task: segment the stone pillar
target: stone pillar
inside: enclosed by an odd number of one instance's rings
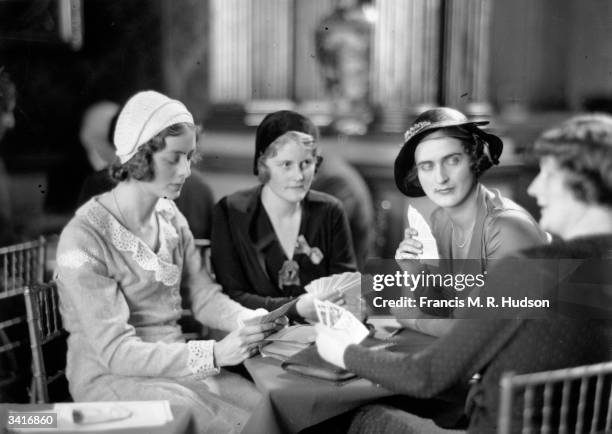
[[[489,86],[491,0],[465,0],[461,1],[445,0],[444,33],[444,49],[442,67],[444,77],[442,90],[443,94],[442,102],[446,105],[465,110],[474,114],[488,115],[490,111]]]
[[[296,0],[295,39],[295,82],[294,86],[295,98],[299,102],[310,100],[327,100],[325,87],[316,55],[315,38],[315,33],[322,19],[332,11],[334,6],[334,0]]]
[[[209,92],[211,103],[241,103],[250,99],[252,95],[252,53],[251,38],[253,22],[253,2],[241,0],[209,0],[210,4],[209,10],[210,36],[209,40],[210,54],[209,68],[210,74]],[[188,9],[183,8],[184,13],[189,14]]]
[[[206,1],[198,0],[185,0],[180,3],[164,1],[159,2],[161,8],[163,73],[165,92],[170,96],[183,101],[193,114],[197,122],[204,118],[208,108],[209,100],[208,84],[209,61],[208,56],[210,48],[207,37],[208,31],[208,5]]]
[[[415,113],[425,106],[435,105],[438,99],[440,50],[441,10],[441,0],[376,0],[374,4],[377,15],[375,30],[371,76],[373,102],[380,107],[382,116],[381,130],[389,131],[402,131]]]
[[[255,100],[281,100],[292,99],[293,69],[294,34],[293,21],[293,0],[259,0],[255,2],[248,2],[240,1],[240,6],[244,8],[244,3],[254,3],[250,15],[251,24],[250,47],[252,66],[252,85],[250,99]]]

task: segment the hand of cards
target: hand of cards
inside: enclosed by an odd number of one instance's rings
[[[345,308],[357,318],[361,318],[361,274],[358,272],[344,272],[346,273],[337,274],[317,279],[313,281],[305,287],[306,292],[313,294],[318,300],[324,300],[330,297],[335,293],[344,295]]]
[[[314,300],[315,307],[320,323],[331,328],[345,330],[350,336],[352,343],[359,343],[369,334],[369,330],[350,312],[342,307],[327,301]]]

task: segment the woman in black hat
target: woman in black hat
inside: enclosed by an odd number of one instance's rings
[[[374,351],[364,346],[354,344],[348,332],[318,325],[317,349],[324,359],[394,391],[411,397],[430,398],[463,384],[476,373],[480,373],[478,381],[470,381],[471,389],[466,407],[469,418],[468,433],[486,433],[499,432],[498,422],[500,379],[504,371],[521,374],[566,368],[611,360],[610,331],[609,274],[605,268],[612,255],[612,116],[599,114],[577,116],[543,133],[535,143],[534,150],[540,159],[540,171],[527,190],[540,206],[542,227],[558,236],[551,244],[524,250],[492,267],[484,289],[496,299],[510,294],[517,288],[540,289],[539,297],[550,299],[552,307],[539,310],[524,308],[509,315],[500,309],[482,310],[460,322],[447,334],[418,353],[403,353],[385,349]],[[566,423],[570,432],[604,432],[605,417],[597,417],[588,398],[586,407],[577,406],[579,395],[577,388],[567,394],[553,386],[547,399],[552,405],[534,406],[530,413],[521,410],[530,393],[513,395],[512,432],[519,432],[528,426],[540,427],[549,422],[550,432],[559,432],[559,423]],[[444,432],[431,421],[387,406],[368,406],[357,414],[348,433],[388,432]],[[568,413],[558,418],[561,399]],[[594,398],[595,388],[593,383],[585,395]],[[576,407],[584,424],[580,430],[577,423]],[[532,401],[541,403],[541,392],[537,391]],[[517,270],[517,258],[521,259],[521,268]]]
[[[318,278],[344,272],[356,270],[356,261],[347,218],[340,202],[332,196],[309,189],[321,160],[316,143],[316,127],[305,117],[293,111],[279,111],[267,115],[257,128],[253,169],[260,182],[257,187],[237,192],[221,199],[214,209],[211,243],[211,258],[216,277],[226,293],[246,307],[273,310],[294,299],[300,297],[288,315],[292,319],[306,318],[316,320],[312,296],[304,292],[304,286]],[[341,301],[338,296],[331,301]]]
[[[448,261],[452,273],[476,274],[485,272],[488,260],[503,257],[509,253],[546,242],[546,235],[527,211],[514,202],[504,197],[496,190],[487,188],[479,182],[480,176],[487,170],[498,163],[504,145],[499,137],[481,130],[478,126],[487,125],[487,121],[476,122],[470,121],[460,112],[450,108],[440,107],[423,112],[405,133],[405,142],[395,161],[395,181],[398,189],[408,197],[426,196],[439,207],[431,215],[432,233],[435,238],[440,257],[444,259],[473,259],[454,264]],[[423,318],[400,321],[404,324],[435,335],[443,334],[452,322],[427,319],[428,314],[445,317],[452,316],[452,309],[441,309],[427,310]],[[423,253],[423,245],[415,229],[408,228],[396,252],[396,259],[416,259]],[[464,296],[467,291],[459,292],[451,288],[422,291],[419,296],[453,298],[457,296]]]

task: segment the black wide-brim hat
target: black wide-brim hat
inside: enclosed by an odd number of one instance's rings
[[[422,112],[414,121],[404,136],[404,143],[395,161],[394,168],[394,177],[397,188],[405,195],[411,197],[420,197],[425,195],[416,178],[410,182],[407,178],[408,173],[412,170],[415,164],[414,156],[416,148],[424,136],[440,128],[455,127],[461,126],[478,136],[487,143],[492,164],[498,164],[503,148],[503,141],[495,135],[483,131],[479,126],[487,125],[489,121],[471,121],[462,113],[457,110],[446,107],[439,107]]]

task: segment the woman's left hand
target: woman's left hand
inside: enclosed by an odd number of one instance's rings
[[[314,301],[317,297],[310,293],[305,293],[300,296],[296,305],[296,309],[298,314],[307,320],[316,321],[318,320],[314,303]],[[337,292],[333,292],[326,297],[319,299],[322,301],[326,300],[341,306],[345,304],[344,297],[342,293]]]
[[[319,355],[325,360],[335,365],[346,369],[344,361],[344,354],[347,347],[353,343],[351,336],[346,330],[333,329],[318,323],[314,325],[317,333],[316,344]]]

